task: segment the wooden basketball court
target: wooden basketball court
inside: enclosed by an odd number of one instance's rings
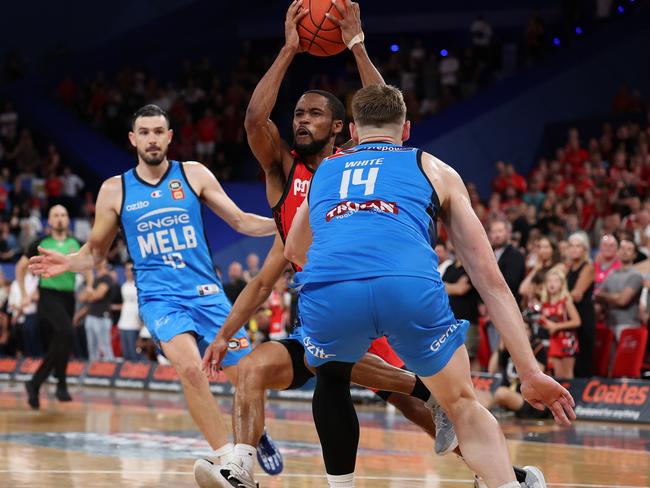
[[[192,468],[194,459],[209,453],[208,447],[196,430],[179,394],[113,390],[72,387],[73,403],[62,404],[54,400],[52,390],[42,395],[41,411],[29,410],[22,384],[0,383],[0,487],[78,488],[99,487],[194,487]],[[593,488],[617,487],[636,488],[650,486],[650,426],[578,422],[571,429],[560,429],[548,422],[521,422],[506,416],[500,419],[515,463],[519,465],[535,464],[544,470],[549,486]],[[437,457],[432,453],[432,440],[395,412],[381,406],[360,406],[358,410],[362,429],[357,471],[357,486],[363,488],[448,488],[473,486],[471,473],[455,456]],[[273,402],[267,404],[267,428],[283,450],[286,470],[279,477],[257,476],[262,488],[325,488],[324,471],[309,402]],[[230,409],[230,399],[221,398],[220,403],[225,413]]]

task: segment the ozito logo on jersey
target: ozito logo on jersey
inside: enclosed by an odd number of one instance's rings
[[[360,211],[366,211],[378,213],[387,213],[398,214],[398,206],[396,202],[388,202],[377,199],[360,203],[349,201],[340,202],[332,209],[326,213],[326,221],[328,222],[335,218],[341,218],[346,217]]]
[[[170,181],[169,186],[170,191],[171,189],[172,198],[175,200],[181,200],[185,198],[183,187],[182,189],[182,184],[180,180],[175,179]]]
[[[325,359],[332,358],[336,356],[336,354],[329,354],[322,348],[317,346],[311,342],[311,338],[308,336],[303,339],[303,343],[307,352],[313,356],[320,359]]]
[[[132,211],[146,208],[150,205],[149,201],[137,201],[137,202],[130,204],[125,207],[128,212]]]

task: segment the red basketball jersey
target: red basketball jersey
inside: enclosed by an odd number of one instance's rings
[[[297,153],[292,151],[292,155],[294,159],[283,193],[279,201],[272,210],[277,227],[283,242],[285,241],[296,213],[299,207],[307,196],[310,184],[314,171],[301,161]]]

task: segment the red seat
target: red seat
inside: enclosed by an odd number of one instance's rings
[[[593,360],[592,365],[593,369],[593,373],[595,376],[608,377],[608,369],[614,335],[610,328],[605,329],[596,329],[596,333],[594,345]]]
[[[641,368],[643,361],[648,335],[648,330],[644,327],[632,328],[623,330],[617,347],[614,364],[612,372],[612,377],[616,378],[625,377],[636,378],[640,377]]]

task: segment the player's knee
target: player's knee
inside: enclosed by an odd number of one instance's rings
[[[508,392],[508,389],[504,387],[498,387],[494,394],[494,399],[497,403],[501,404],[504,400]]]
[[[257,386],[262,382],[267,369],[262,361],[256,357],[251,357],[254,355],[247,355],[238,362],[238,388],[243,389]]]
[[[480,405],[473,391],[468,391],[466,388],[456,390],[452,395],[438,397],[438,400],[443,409],[454,424],[467,413],[472,411],[473,407]]]
[[[195,388],[199,388],[203,383],[207,381],[205,376],[198,364],[192,363],[188,363],[177,366],[176,370],[184,384]]]
[[[348,363],[333,361],[324,364],[316,368],[316,373],[319,381],[329,383],[349,383],[350,381],[352,368],[355,363]]]

